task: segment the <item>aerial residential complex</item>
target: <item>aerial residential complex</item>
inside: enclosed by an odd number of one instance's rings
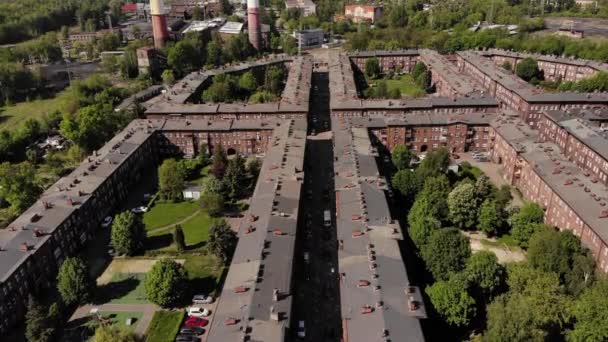
[[[420,288],[412,281],[402,253],[406,231],[391,213],[390,182],[377,163],[381,150],[405,145],[418,154],[446,147],[452,156],[473,151],[487,151],[490,161],[499,165],[505,182],[518,188],[526,199],[539,203],[545,210],[545,222],[563,230],[572,230],[593,253],[599,269],[608,273],[608,135],[608,98],[607,94],[545,93],[499,67],[506,61],[516,64],[524,55],[501,51],[464,51],[448,57],[431,50],[365,51],[349,55],[331,49],[325,62],[308,57],[277,56],[217,69],[191,73],[162,94],[159,87],[140,93],[123,106],[139,101],[146,110],[144,118],[134,120],[103,147],[85,159],[78,168],[45,191],[38,201],[0,233],[0,333],[6,332],[22,318],[29,293],[39,293],[53,283],[61,262],[95,237],[100,222],[115,209],[145,172],[166,156],[179,155],[189,158],[222,145],[230,154],[265,155],[250,206],[238,229],[239,240],[207,334],[207,341],[291,341],[304,330],[301,304],[329,308],[315,326],[307,318],[306,335],[311,341],[320,336],[334,336],[348,342],[391,341],[424,341],[422,321],[427,315]],[[288,71],[282,95],[276,102],[259,104],[237,103],[204,103],[200,95],[218,74],[259,73],[269,66],[282,65]],[[363,99],[356,80],[368,58],[378,58],[383,71],[410,72],[416,63],[426,64],[436,93],[415,99]],[[547,77],[579,80],[605,69],[600,64],[536,55]],[[324,293],[336,293],[336,298],[319,299],[298,296],[301,278],[319,270],[325,277],[323,282],[305,284]],[[327,254],[327,262],[319,264],[302,255],[320,250]],[[327,130],[315,135],[317,115]],[[319,229],[324,239],[306,242],[317,234]]]

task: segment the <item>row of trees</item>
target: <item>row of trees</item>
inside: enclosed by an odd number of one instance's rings
[[[221,102],[250,99],[254,102],[260,103],[274,101],[281,93],[286,76],[285,68],[281,66],[271,66],[267,67],[263,75],[250,71],[243,74],[239,77],[227,74],[221,74],[214,77],[211,85],[202,93],[202,99],[207,102]]]
[[[595,264],[590,252],[582,246],[580,240],[569,231],[559,232],[543,223],[544,211],[538,204],[527,202],[520,208],[510,208],[511,195],[508,186],[497,190],[483,174],[478,176],[466,162],[458,174],[446,173],[449,162],[448,152],[444,150],[429,153],[414,171],[409,169],[412,154],[404,145],[393,150],[393,163],[398,170],[393,177],[393,186],[404,196],[406,205],[413,203],[408,215],[409,234],[434,282],[425,290],[437,315],[450,325],[467,331],[486,328],[482,335],[477,336],[479,341],[536,341],[569,339],[575,341],[601,341],[608,338],[608,325],[598,322],[596,315],[603,317],[608,311],[600,306],[606,302],[590,303],[591,298],[597,299],[599,289],[607,288],[605,281],[594,276]],[[468,239],[460,230],[479,230],[491,235],[501,235],[509,232],[514,240],[527,251],[527,261],[501,266],[492,252],[479,252],[472,254]]]

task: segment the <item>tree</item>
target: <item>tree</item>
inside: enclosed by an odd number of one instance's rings
[[[178,251],[182,252],[186,249],[186,245],[184,233],[182,228],[180,224],[176,225],[173,231],[173,239]]]
[[[429,202],[430,209],[429,214],[435,218],[442,222],[446,222],[449,214],[448,198],[450,190],[450,186],[449,181],[445,175],[439,175],[426,178],[424,181],[424,186],[418,196],[427,199]]]
[[[489,178],[484,174],[480,175],[475,184],[475,193],[477,197],[477,203],[482,203],[486,199],[494,194],[496,190],[494,186],[491,182]]]
[[[231,201],[235,201],[239,199],[244,193],[244,184],[246,184],[246,174],[245,161],[240,154],[237,154],[235,158],[231,159],[228,164],[225,175],[223,179],[223,187],[226,192],[228,197]]]
[[[367,59],[365,63],[365,73],[369,78],[373,79],[377,78],[381,73],[381,70],[379,62],[377,58],[376,57],[372,57],[372,58]]]
[[[526,202],[521,208],[520,210],[512,215],[509,220],[512,228],[511,232],[514,238],[518,242],[520,246],[527,247],[528,241],[534,232],[540,228],[539,224],[543,222],[544,218],[544,211],[540,205],[532,202]]]
[[[158,174],[159,180],[159,191],[163,199],[168,200],[173,200],[173,201],[181,199],[183,195],[182,192],[185,187],[185,176],[183,170],[179,166],[175,159],[166,159],[159,168]]]
[[[409,207],[409,205],[414,199],[419,189],[419,185],[418,180],[413,172],[408,169],[399,170],[399,171],[393,175],[392,182],[392,186],[400,192],[406,201],[405,205]]]
[[[425,290],[435,309],[448,323],[457,326],[467,326],[476,314],[475,301],[467,291],[467,279],[460,275],[453,275],[449,280],[436,282]]]
[[[479,211],[478,222],[478,229],[483,232],[490,236],[496,235],[501,229],[504,224],[504,213],[502,213],[496,200],[486,199],[482,204]]]
[[[428,269],[437,280],[445,280],[449,278],[450,273],[459,271],[463,269],[467,260],[471,254],[469,242],[466,237],[462,235],[458,229],[450,228],[436,230],[431,234],[427,244],[421,248],[421,255]]]
[[[207,243],[207,247],[210,252],[225,262],[226,262],[231,258],[237,243],[237,237],[235,232],[233,231],[225,220],[221,220],[214,223],[211,227],[209,233],[209,238]]]
[[[169,50],[167,58],[167,63],[172,70],[176,72],[177,75],[182,76],[186,73],[194,69],[198,65],[194,64],[197,59],[201,60],[199,54],[196,50],[196,47],[188,40],[182,40],[177,43]]]
[[[450,158],[449,153],[446,148],[441,148],[437,150],[429,153],[427,153],[426,157],[415,170],[417,177],[422,181],[420,182],[425,182],[427,178],[433,177],[441,175],[445,175],[450,162]]]
[[[116,215],[112,224],[111,240],[117,254],[122,255],[133,255],[143,248],[144,243],[146,236],[145,228],[139,216],[138,216],[128,211],[126,211]]]
[[[507,61],[506,61],[502,63],[501,67],[506,70],[510,72],[514,71],[513,70],[513,67],[511,62]]]
[[[493,252],[487,251],[479,251],[471,256],[468,261],[464,272],[472,287],[473,293],[478,293],[480,297],[484,299],[484,301],[489,299],[503,286],[505,279],[505,271],[502,265],[498,264],[497,256]]]
[[[80,304],[86,303],[92,296],[92,292],[95,288],[95,282],[89,275],[87,266],[83,260],[77,257],[69,257],[64,260],[60,267],[57,278],[57,288],[63,300],[67,305]]]
[[[526,298],[517,295],[511,298],[503,294],[487,306],[487,329],[482,339],[487,342],[544,342],[546,334],[540,327],[536,326],[535,321],[534,313],[526,307]]]
[[[529,82],[533,81],[534,79],[538,81],[542,80],[544,78],[541,71],[538,66],[536,59],[528,57],[520,61],[516,66],[516,75],[526,81]]]
[[[228,163],[227,155],[222,145],[218,145],[213,148],[213,155],[212,159],[211,172],[217,179],[222,180],[226,171]]]
[[[31,295],[28,299],[27,313],[25,317],[26,329],[25,334],[27,341],[34,342],[43,342],[52,341],[56,330],[55,325],[57,317],[52,317],[55,315],[49,309],[49,311],[33,297]]]
[[[207,213],[213,217],[219,216],[223,211],[225,206],[225,202],[224,198],[221,194],[217,193],[201,193],[201,196],[199,200],[201,207],[207,211]]]
[[[239,82],[238,83],[240,88],[250,93],[254,92],[257,88],[257,81],[253,73],[253,72],[250,71],[245,73],[239,78]]]
[[[419,196],[419,198],[414,203],[408,215],[409,235],[416,247],[420,250],[427,243],[429,238],[433,232],[441,228],[441,222],[431,214],[433,209],[429,201],[426,197]]]
[[[275,66],[271,66],[266,69],[265,76],[264,86],[266,90],[276,95],[280,95],[286,75],[283,67]]]
[[[579,240],[574,243],[569,243],[567,240],[571,239],[578,240],[571,232],[567,231],[562,233],[557,231],[548,229],[534,233],[530,239],[528,245],[528,260],[531,266],[545,272],[553,272],[563,277],[570,269],[573,257],[575,253],[579,253],[581,249]]]
[[[572,307],[571,313],[575,320],[573,329],[567,332],[567,341],[593,342],[608,341],[608,296],[605,295],[608,293],[608,282],[602,278],[596,282],[592,287],[585,290]]]
[[[164,84],[168,86],[170,86],[174,84],[176,79],[174,74],[172,70],[171,69],[168,69],[164,70],[161,76],[162,79]]]
[[[151,269],[146,275],[144,282],[144,289],[147,299],[156,304],[163,307],[170,307],[179,304],[184,298],[186,291],[187,275],[182,265],[170,259],[162,259],[155,263]]]
[[[475,192],[475,188],[470,184],[464,183],[459,185],[451,191],[448,197],[449,217],[456,227],[463,229],[470,229],[475,225],[477,217],[477,197]]]
[[[120,328],[115,326],[101,325],[95,330],[95,334],[92,339],[92,342],[136,342],[138,341],[137,337],[134,333]]]
[[[428,70],[426,66],[423,62],[417,62],[412,69],[411,74],[414,79],[417,79],[421,75],[427,72]]]
[[[402,170],[408,168],[409,168],[410,164],[413,154],[406,145],[397,145],[394,149],[392,153],[392,161],[394,165],[398,170]]]
[[[397,28],[405,27],[408,22],[408,17],[407,8],[405,4],[400,3],[393,6],[390,11],[388,16],[390,26]]]
[[[36,169],[29,162],[25,162],[17,164],[13,164],[5,162],[0,165],[0,197],[10,203],[12,209],[16,212],[21,212],[26,209],[34,203],[42,192],[36,181]]]

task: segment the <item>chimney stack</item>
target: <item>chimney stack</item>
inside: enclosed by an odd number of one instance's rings
[[[261,26],[259,8],[259,0],[247,0],[248,22],[248,30],[249,40],[253,47],[257,50],[261,50]]]
[[[169,39],[169,33],[168,31],[166,17],[163,0],[150,0],[150,7],[152,19],[153,30],[154,44],[155,48],[159,49],[163,47],[165,42]]]

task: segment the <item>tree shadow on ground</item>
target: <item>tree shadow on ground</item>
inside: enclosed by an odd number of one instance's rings
[[[191,244],[186,246],[186,251],[192,251],[205,247],[207,243],[207,241],[201,241],[195,244]]]
[[[145,249],[149,251],[150,250],[155,250],[165,248],[170,246],[173,242],[173,237],[171,233],[167,233],[165,234],[149,237],[146,240],[146,244]]]
[[[135,289],[139,284],[141,280],[131,277],[126,279],[118,281],[108,283],[99,287],[97,292],[98,294],[94,300],[94,304],[101,304],[106,303],[114,299],[120,298],[126,295]]]

